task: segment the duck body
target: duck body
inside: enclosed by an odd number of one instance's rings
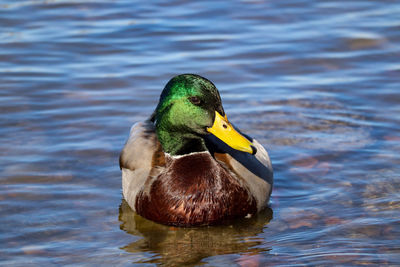
[[[202,120],[200,128],[187,135],[187,129],[175,134],[184,138],[174,146],[169,146],[165,142],[171,141],[170,137],[166,139],[159,131],[161,117],[157,117],[158,107],[154,116],[149,120],[135,124],[131,129],[130,135],[120,155],[120,165],[122,172],[122,181],[123,195],[130,207],[140,215],[153,221],[164,224],[178,226],[193,226],[218,224],[237,218],[255,215],[267,205],[271,193],[273,181],[272,166],[267,152],[257,141],[248,137],[239,136],[239,149],[232,147],[230,141],[224,141],[210,133],[217,122],[220,113],[224,113],[221,107],[212,103],[209,113],[218,112],[209,121],[207,117]],[[228,122],[223,120],[221,129],[225,132],[225,127]],[[204,123],[207,127],[207,132],[201,132]],[[227,125],[235,130],[231,124]],[[193,75],[187,75],[190,79]],[[190,83],[186,87],[194,85]]]

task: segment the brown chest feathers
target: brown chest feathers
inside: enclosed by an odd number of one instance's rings
[[[148,219],[164,224],[180,226],[186,226],[209,225],[214,224],[255,213],[257,212],[256,201],[249,193],[246,187],[217,162],[213,159],[209,153],[195,153],[184,157],[176,158],[166,157],[166,171],[161,174],[154,180],[149,188],[141,190],[138,195],[136,201],[136,209],[137,213]]]

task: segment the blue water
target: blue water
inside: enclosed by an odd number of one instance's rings
[[[139,266],[255,266],[400,265],[400,2],[396,1],[204,1],[200,2],[172,1],[78,1],[56,0],[4,1],[0,2],[0,242],[0,265],[5,266],[101,265],[121,266],[135,264]],[[122,199],[118,156],[133,123],[147,118],[154,109],[163,86],[174,75],[189,72],[199,74],[213,81],[220,90],[225,110],[231,120],[248,134],[259,140],[269,151],[275,171],[275,182],[270,207],[257,217],[225,226],[182,229],[157,225],[134,214]]]

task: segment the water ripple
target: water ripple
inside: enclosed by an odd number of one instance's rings
[[[24,0],[1,2],[0,7],[0,113],[0,170],[1,232],[2,265],[22,266],[29,262],[35,265],[99,264],[109,265],[147,264],[151,265],[184,266],[343,265],[400,265],[398,242],[400,235],[398,226],[400,201],[398,176],[400,163],[399,148],[400,23],[398,16],[399,4],[393,1],[314,2],[301,0],[216,2],[155,1],[150,3],[123,1]],[[197,73],[211,79],[220,90],[226,112],[235,125],[268,147],[274,165],[275,183],[270,208],[257,217],[228,226],[193,229],[181,229],[165,227],[144,220],[133,213],[122,200],[118,156],[132,124],[149,116],[157,103],[161,89],[173,75],[190,72]]]

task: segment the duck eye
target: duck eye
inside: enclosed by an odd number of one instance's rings
[[[195,105],[200,105],[201,103],[201,101],[199,97],[195,96],[192,96],[188,98],[191,103]]]

